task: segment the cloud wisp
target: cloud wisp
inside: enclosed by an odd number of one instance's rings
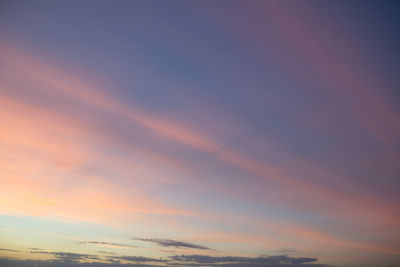
[[[109,247],[126,248],[139,248],[138,246],[123,244],[109,242],[101,241],[81,241],[76,243],[81,244],[86,244],[102,246]]]
[[[166,247],[185,248],[190,248],[204,250],[213,250],[211,248],[195,244],[186,242],[173,240],[169,239],[149,238],[134,238],[132,239],[145,242],[149,242],[157,244],[160,246]]]
[[[116,253],[115,252],[103,251],[98,251],[99,253],[106,254],[115,255]]]

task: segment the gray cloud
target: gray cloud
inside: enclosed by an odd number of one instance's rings
[[[291,264],[312,263],[318,260],[315,258],[294,258],[283,255],[263,257],[235,257],[233,256],[219,257],[203,255],[176,255],[174,256],[170,256],[170,258],[176,261],[184,262],[205,263],[246,263],[269,264]]]
[[[123,260],[133,262],[167,262],[170,260],[166,259],[159,259],[146,257],[138,256],[109,256],[106,258],[114,260]]]
[[[207,247],[190,243],[179,241],[168,239],[164,239],[144,238],[133,238],[134,240],[138,240],[140,241],[156,243],[157,244],[164,247],[186,248],[191,248],[205,250],[212,250],[212,249]]]
[[[47,261],[39,260],[27,260],[5,259],[0,259],[0,266],[24,267],[38,267],[36,266],[45,267],[160,267],[160,265],[156,265],[141,263],[121,264],[117,262],[101,263],[98,262],[94,263],[88,263],[66,262]]]
[[[36,253],[53,255],[55,259],[38,261],[29,260],[5,259],[0,259],[0,266],[5,266],[32,267],[36,266],[49,267],[135,267],[172,266],[179,266],[216,267],[329,267],[329,265],[322,264],[318,264],[316,258],[306,257],[290,257],[285,255],[250,257],[228,256],[191,255],[176,255],[163,258],[155,258],[139,256],[107,255],[101,257],[94,255],[66,252],[60,252],[38,251],[34,250],[30,253]],[[87,259],[96,260],[96,262],[87,263]],[[100,253],[109,253],[104,251],[100,251]]]
[[[44,249],[38,248],[29,248],[32,250],[39,251]]]
[[[1,248],[0,247],[0,251],[14,252],[20,252],[17,250],[9,249]]]
[[[85,244],[100,245],[104,245],[117,247],[126,248],[140,248],[137,246],[122,244],[115,243],[100,241],[82,241],[80,242],[76,242],[79,244]]]
[[[76,253],[66,252],[58,252],[40,251],[31,251],[31,253],[42,254],[47,254],[52,255],[55,257],[55,261],[57,261],[65,263],[79,263],[83,260],[87,259],[100,260],[99,256],[93,255]]]
[[[257,266],[280,267],[287,267],[285,266],[296,267],[298,266],[305,267],[311,266],[316,267],[324,267],[328,265],[316,264],[317,258],[303,257],[296,258],[285,255],[270,256],[254,257],[243,257],[227,256],[223,257],[202,255],[177,255],[171,256],[169,258],[179,263],[183,263],[183,265],[218,266],[232,266],[230,267],[238,266]]]

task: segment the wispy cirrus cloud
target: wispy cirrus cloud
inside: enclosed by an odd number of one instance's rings
[[[5,178],[6,197],[2,209],[6,211],[41,216],[55,215],[64,218],[82,219],[98,222],[108,222],[110,217],[116,218],[113,214],[130,213],[188,214],[197,213],[159,204],[155,199],[142,196],[135,199],[130,193],[126,198],[121,194],[113,194],[109,192],[121,192],[122,188],[109,180],[90,177],[91,184],[81,184],[73,192],[73,197],[61,194],[56,198],[48,193],[59,190],[61,184],[69,183],[67,179],[54,180],[50,183],[44,180],[33,181],[26,176],[14,162],[3,161],[5,168],[13,174],[11,179]],[[9,123],[0,134],[12,147],[23,146],[25,150],[36,150],[43,154],[43,161],[52,162],[73,172],[81,165],[96,161],[91,158],[95,153],[86,148],[87,141],[112,140],[108,146],[115,146],[115,137],[104,138],[103,133],[99,133],[96,127],[77,118],[69,116],[60,111],[48,110],[34,103],[12,100],[5,94],[0,100],[6,111],[0,117]],[[25,61],[24,57],[20,58],[18,51],[11,50],[21,62],[13,62],[18,69],[36,81],[38,87],[50,94],[54,94],[61,98],[66,94],[77,102],[82,102],[105,113],[111,113],[131,124],[135,124],[152,131],[166,140],[173,141],[206,152],[217,150],[219,146],[215,141],[205,138],[206,134],[199,134],[188,131],[178,123],[169,122],[168,118],[161,118],[139,110],[132,110],[128,107],[120,108],[117,99],[107,98],[92,87],[72,77],[66,77],[62,69],[52,68],[54,81],[45,74],[51,68],[48,64],[33,63],[29,65],[30,60]],[[372,198],[358,195],[353,191],[351,195],[340,194],[324,187],[304,183],[295,175],[291,175],[263,161],[256,160],[238,150],[226,149],[213,154],[217,160],[227,163],[266,179],[258,179],[259,184],[271,180],[290,185],[297,192],[307,193],[344,208],[344,203],[355,203],[360,209],[351,209],[352,214],[377,213],[373,218],[386,218],[385,222],[397,221],[397,212],[389,212],[378,207],[392,207]],[[165,247],[192,248],[206,250],[210,248],[172,240],[158,240],[158,245]],[[337,237],[339,246],[350,246],[372,251],[380,251],[389,250],[364,245],[356,246]],[[25,166],[34,168],[42,164],[33,160],[38,158],[24,153],[23,157],[27,158]],[[302,238],[321,241],[328,239],[296,232]],[[85,209],[74,209],[64,203],[76,202],[75,207],[85,205]],[[296,204],[302,203],[302,197],[296,199]],[[55,133],[51,138],[45,135],[49,132]],[[38,132],[25,131],[27,127]],[[318,173],[312,168],[312,174]],[[329,209],[320,212],[329,213]],[[330,244],[334,239],[328,238]],[[13,91],[11,86],[7,92]],[[354,201],[355,198],[364,201]],[[313,202],[318,204],[325,201]],[[396,211],[396,207],[389,209]],[[72,136],[77,138],[72,141]],[[327,174],[321,173],[321,177]],[[53,182],[59,180],[59,184]],[[43,130],[44,134],[39,129]]]
[[[151,114],[137,108],[133,108],[123,104],[118,98],[112,97],[106,94],[101,90],[82,80],[77,77],[71,77],[67,72],[62,69],[55,68],[51,65],[14,48],[7,44],[2,44],[2,48],[9,53],[4,54],[4,61],[9,65],[18,69],[20,73],[24,73],[37,83],[37,87],[43,92],[56,95],[55,97],[66,99],[71,98],[75,104],[80,103],[104,113],[115,116],[129,124],[146,129],[158,136],[166,142],[171,142],[190,147],[204,153],[212,154],[218,161],[232,165],[262,178],[259,182],[266,180],[276,181],[296,189],[296,191],[306,195],[318,195],[319,198],[342,205],[344,198],[342,192],[336,192],[331,189],[317,184],[304,181],[295,175],[288,175],[286,171],[264,161],[260,161],[234,149],[225,149],[221,150],[221,145],[215,140],[209,138],[207,132],[193,131],[185,127],[184,123],[178,123],[172,120]],[[156,212],[165,212],[166,207],[159,207]],[[91,135],[96,132],[95,127],[92,129],[88,129]],[[350,199],[354,199],[354,193],[350,196],[346,196]],[[356,203],[365,203],[364,199]],[[368,205],[368,212],[370,212],[369,207],[372,205]],[[75,117],[72,122],[76,122]],[[364,210],[364,207],[358,210]]]
[[[214,194],[219,200],[209,206],[205,203],[202,209],[211,217],[211,210],[216,206],[221,210],[235,209],[232,216],[235,220],[197,220],[195,225],[176,218],[168,227],[173,239],[175,231],[180,231],[182,225],[189,226],[181,231],[206,232],[211,229],[239,229],[245,233],[254,233],[255,239],[246,239],[253,247],[266,245],[273,237],[278,240],[274,248],[291,247],[304,249],[307,243],[316,244],[320,252],[335,246],[344,250],[353,249],[371,251],[379,253],[398,253],[397,243],[398,237],[390,232],[382,234],[382,229],[389,229],[378,222],[376,228],[363,230],[348,234],[349,224],[356,225],[368,221],[394,222],[398,222],[398,199],[378,198],[358,191],[356,186],[350,186],[349,179],[343,179],[343,185],[337,182],[337,187],[328,185],[327,181],[338,181],[337,176],[313,166],[315,164],[303,164],[301,158],[303,153],[291,160],[299,163],[297,168],[290,169],[295,164],[285,164],[275,149],[255,149],[254,153],[240,146],[232,146],[226,147],[223,141],[227,136],[217,138],[219,133],[213,133],[212,127],[202,127],[206,124],[193,122],[194,127],[187,127],[185,120],[197,121],[187,115],[187,109],[176,109],[184,115],[175,117],[163,113],[162,103],[157,110],[144,109],[134,103],[119,101],[117,83],[110,87],[111,96],[103,94],[100,89],[87,83],[87,79],[80,80],[58,66],[51,66],[41,59],[19,56],[20,52],[5,46],[1,50],[5,52],[1,57],[5,67],[0,104],[5,111],[0,114],[0,121],[4,122],[0,127],[0,140],[6,144],[5,153],[1,153],[0,168],[7,173],[1,177],[3,186],[0,210],[5,213],[18,213],[37,216],[50,216],[103,223],[113,220],[120,222],[131,222],[132,213],[151,213],[148,218],[155,213],[162,216],[174,214],[199,214],[194,205],[204,202],[189,201],[197,192],[197,185],[187,187],[189,193],[186,198],[173,187],[171,199],[163,199],[167,194],[164,186],[152,186],[162,183],[164,174],[145,179],[149,173],[136,171],[136,166],[129,169],[129,174],[125,176],[126,170],[116,172],[119,166],[114,167],[107,157],[100,160],[91,158],[100,151],[106,151],[107,156],[111,154],[132,155],[133,149],[120,150],[118,144],[128,148],[132,139],[139,144],[150,135],[155,146],[168,147],[158,155],[164,159],[171,154],[180,154],[179,158],[191,161],[197,157],[179,151],[187,151],[205,154],[214,165],[224,169],[219,173],[205,170],[211,164],[198,164],[197,160],[193,160],[194,170],[201,169],[203,174],[231,192],[240,205],[229,205],[222,194]],[[308,57],[322,70],[319,74],[335,82],[330,86],[342,88],[343,93],[333,94],[348,100],[350,113],[354,113],[352,117],[379,139],[394,147],[399,132],[397,124],[397,114],[390,109],[386,112],[388,105],[374,101],[374,93],[368,89],[368,82],[357,82],[364,77],[356,75],[357,69],[340,64],[340,57],[328,55],[338,55],[328,47],[321,45],[316,35],[303,30],[307,25],[292,19],[296,16],[287,15],[279,8],[256,8],[263,14],[257,19],[256,12],[245,12],[252,17],[244,21],[257,24],[244,26],[244,32],[260,37],[265,36],[265,40],[255,40],[264,52],[268,50],[268,43],[276,39],[257,31],[270,32],[263,27],[264,13],[270,14],[267,19],[279,26],[281,32],[289,36],[292,44],[302,47]],[[313,134],[307,137],[301,123],[303,116],[315,122],[320,119],[313,119],[314,114],[321,114],[324,122],[341,121],[341,116],[326,117],[318,105],[311,105],[310,112],[302,113],[292,109],[290,98],[285,92],[282,98],[283,102],[277,101],[273,117],[287,128],[282,139],[276,138],[283,143],[294,143],[293,147],[301,147],[300,151],[324,165],[336,162],[335,158],[328,157],[323,160],[313,154],[317,150],[322,149],[322,155],[331,150],[332,144],[346,152],[352,151],[333,138],[326,138]],[[273,132],[277,123],[265,124],[266,109],[258,108],[256,113],[249,112],[249,124],[250,128],[262,128],[266,130],[261,139],[266,140],[270,131]],[[260,231],[251,228],[260,221],[258,217],[280,217],[283,213],[282,220],[299,223],[285,229],[280,224],[274,227],[262,226],[263,233],[279,232],[279,236],[262,235]],[[175,240],[153,239],[146,240],[162,247],[183,248],[185,253],[194,249],[209,250],[210,248],[195,244]],[[224,171],[232,167],[244,174],[241,181],[251,186],[245,188],[234,182],[236,177],[231,177],[226,183],[222,178],[230,175]],[[89,170],[93,166],[107,166],[100,169],[105,179],[80,172],[81,169]],[[241,11],[227,12],[224,7],[224,14],[235,14],[233,28],[238,28]],[[270,194],[263,192],[267,187],[276,192],[277,199],[273,198],[268,202],[262,197]],[[251,106],[242,105],[235,107],[238,111],[237,115],[244,115]],[[238,218],[242,216],[249,220],[249,226],[239,228]],[[263,83],[253,86],[264,88],[268,91],[274,92],[280,90],[269,90],[275,83]],[[106,244],[106,242],[94,241],[90,245],[117,247],[122,244]],[[21,108],[13,103],[7,103],[10,98],[17,99],[25,106],[36,108]],[[148,181],[153,181],[148,191],[139,187]],[[290,120],[286,114],[295,114],[291,120],[301,121],[297,124],[285,123]],[[367,90],[348,90],[348,83]],[[221,262],[225,264],[258,264],[260,263],[240,261],[235,263]],[[186,203],[197,203],[189,206],[190,213],[180,208]],[[302,73],[302,69],[298,68],[290,61],[294,73]],[[354,132],[347,130],[346,136],[358,136],[358,131]],[[145,225],[150,230],[155,228],[143,222],[134,222],[138,225]],[[165,226],[157,220],[151,220],[158,228]],[[220,241],[215,241],[222,250],[228,247]],[[287,92],[302,95],[301,88]],[[307,87],[314,79],[314,71],[310,80],[304,80]],[[289,134],[293,129],[300,133],[295,137]],[[219,227],[221,222],[229,223],[229,227]],[[325,86],[324,82],[317,85],[318,91]],[[245,87],[250,90],[239,90],[248,92],[252,91],[252,84]],[[222,98],[231,101],[230,96],[224,93]],[[289,207],[283,212],[277,212],[282,206]],[[251,43],[251,38],[236,38]],[[246,67],[242,69],[251,69],[252,75],[247,78],[253,79],[253,68]],[[255,8],[250,5],[243,10],[249,11]],[[133,181],[131,173],[141,178]],[[244,199],[254,201],[250,204],[240,201]],[[199,184],[205,185],[207,179],[202,179]],[[363,177],[363,171],[353,175]],[[177,181],[181,185],[190,179]],[[308,230],[301,228],[301,224],[307,225]],[[264,117],[257,121],[250,117]],[[164,229],[157,229],[158,234],[162,234]],[[182,259],[181,264],[192,264]],[[94,149],[87,149],[88,144],[93,145]],[[319,129],[323,134],[331,131]],[[199,242],[208,242],[200,239],[192,238]],[[157,93],[163,86],[155,88]],[[307,103],[315,101],[313,96]],[[157,166],[151,166],[151,170],[156,170]],[[384,162],[386,157],[382,157],[379,161]],[[128,159],[133,165],[136,160]],[[202,258],[198,260],[219,260]],[[303,176],[298,170],[304,169]],[[235,89],[225,91],[234,93]],[[330,104],[322,101],[320,105]],[[395,226],[391,231],[397,233]],[[216,90],[212,95],[221,93]],[[306,177],[317,177],[310,180]],[[309,264],[304,261],[298,264]],[[273,211],[264,212],[269,208]],[[228,24],[230,19],[224,19]],[[236,78],[231,73],[229,77]],[[223,114],[229,116],[229,111]],[[354,80],[351,76],[359,77]],[[162,190],[163,194],[156,194]],[[124,132],[124,135],[115,132]],[[135,84],[131,79],[129,83]],[[183,160],[179,163],[187,163]]]
[[[203,250],[212,250],[211,248],[195,244],[186,242],[168,239],[152,238],[132,238],[135,240],[154,243],[164,247],[186,248],[200,249]]]
[[[139,248],[138,246],[123,244],[109,242],[101,241],[81,241],[76,243],[81,244],[86,244],[102,246],[107,247],[127,248]]]

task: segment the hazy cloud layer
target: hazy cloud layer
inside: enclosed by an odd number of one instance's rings
[[[212,250],[212,249],[207,247],[190,243],[179,241],[168,239],[164,239],[144,238],[133,238],[134,240],[138,240],[140,241],[156,243],[157,244],[164,247],[186,248],[191,248],[205,250]]]
[[[100,253],[106,254],[110,254],[115,255],[116,253],[115,252],[103,251],[97,251]]]
[[[6,1],[1,1],[0,76],[0,175],[1,247],[20,251],[0,250],[0,255],[26,258],[30,247],[40,247],[47,251],[64,251],[93,254],[105,261],[128,262],[111,256],[121,257],[144,256],[184,265],[206,262],[197,265],[312,265],[317,263],[307,258],[285,259],[268,259],[269,255],[301,255],[306,251],[328,263],[378,266],[379,261],[395,266],[400,262],[400,178],[400,104],[398,65],[400,55],[398,1],[370,1],[365,5],[358,1],[262,1],[158,1],[40,1],[40,9],[34,1]],[[78,263],[95,260],[92,254],[28,254],[36,258]],[[116,243],[147,246],[142,250],[126,247]],[[181,258],[181,254],[208,254],[203,257]],[[97,250],[110,250],[118,254],[101,254]],[[233,256],[258,256],[249,260]],[[279,250],[288,247],[297,253]],[[158,249],[174,250],[167,253]]]

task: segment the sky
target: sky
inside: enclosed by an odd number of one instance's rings
[[[400,69],[398,1],[258,0],[190,0],[157,0],[15,1],[3,0],[0,6],[0,266],[43,267],[225,266],[316,267],[338,266],[349,267],[396,266],[400,264]]]

